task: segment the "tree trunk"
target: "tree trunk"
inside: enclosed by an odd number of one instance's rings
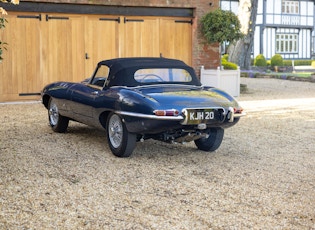
[[[248,31],[244,38],[237,41],[235,44],[231,44],[228,50],[229,56],[229,61],[233,62],[240,66],[241,69],[249,69],[251,65],[251,54],[253,46],[256,21],[258,2],[257,0],[251,0],[251,6],[247,9],[251,12],[250,15],[249,23],[248,27]]]

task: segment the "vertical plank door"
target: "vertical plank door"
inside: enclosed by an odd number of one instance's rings
[[[27,99],[38,99],[42,84],[42,80],[40,72],[41,67],[40,58],[40,51],[42,42],[41,25],[41,15],[36,13],[17,13],[11,12],[7,17],[8,22],[6,26],[5,30],[1,31],[2,35],[1,40],[7,43],[6,49],[3,54],[4,59],[0,65],[0,102],[4,101],[21,100],[21,96]]]
[[[85,53],[84,51],[85,59],[85,76],[90,77],[95,69],[96,65],[99,61],[119,57],[119,31],[120,17],[110,16],[86,16],[85,21],[85,34],[84,32],[85,40]]]
[[[73,82],[82,81],[84,78],[84,71],[85,73],[84,64],[85,59],[84,52],[84,21],[81,16],[57,14],[45,14],[45,28],[42,28],[46,38],[46,43],[43,47],[42,54],[42,61],[45,69],[42,73],[45,84],[57,81],[66,81]]]
[[[179,59],[185,62],[186,64],[191,65],[192,61],[192,27],[191,23],[192,23],[191,19],[183,18],[176,19],[172,18],[160,18],[160,49],[163,57]]]
[[[135,17],[124,17],[124,34],[123,41],[121,45],[123,51],[122,56],[127,57],[158,57],[160,48],[159,45],[159,18],[153,18],[147,17],[143,18]]]

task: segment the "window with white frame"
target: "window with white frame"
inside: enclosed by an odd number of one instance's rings
[[[282,13],[287,14],[299,14],[299,1],[289,0],[282,0]]]
[[[221,0],[220,3],[220,5],[221,9],[226,11],[230,11],[236,14],[237,16],[238,12],[239,2],[238,0]]]
[[[298,52],[298,35],[296,34],[277,34],[276,37],[276,52],[279,53],[294,53]]]

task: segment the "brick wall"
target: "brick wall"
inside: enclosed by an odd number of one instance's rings
[[[195,12],[195,17],[193,25],[193,45],[192,49],[193,59],[193,66],[199,76],[200,72],[200,66],[204,66],[206,68],[216,68],[220,65],[219,58],[219,48],[218,44],[207,45],[201,33],[200,24],[200,18],[208,12],[219,8],[219,0],[198,0],[196,1],[190,1],[194,4]],[[210,5],[211,2],[211,7]]]
[[[33,0],[30,2],[39,2],[62,3],[89,4],[101,5],[120,6],[137,6],[160,7],[190,8],[194,9],[193,29],[192,34],[193,39],[192,40],[193,44],[192,51],[192,64],[199,75],[200,66],[204,66],[206,68],[216,68],[219,64],[219,55],[218,44],[212,44],[210,45],[206,44],[204,40],[200,31],[200,18],[207,13],[219,7],[219,0],[45,0],[47,1],[39,0]]]

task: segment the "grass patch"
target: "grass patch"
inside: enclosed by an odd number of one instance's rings
[[[245,72],[241,72],[241,77],[258,78],[276,78],[280,79],[297,80],[302,80],[306,81],[311,79],[315,74],[314,72],[275,72],[269,71],[265,72],[247,71],[243,71]]]
[[[277,76],[291,76],[296,77],[307,78],[311,77],[311,76],[313,72],[304,72],[288,73],[284,73],[286,72],[281,73],[275,72],[271,72],[273,73],[267,73],[264,75]]]

